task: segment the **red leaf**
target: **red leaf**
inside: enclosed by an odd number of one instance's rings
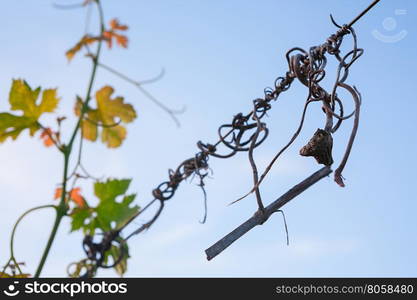
[[[52,138],[53,134],[54,134],[50,128],[45,128],[42,132],[40,136],[41,139],[43,139],[43,142],[46,147],[50,147],[50,146],[54,145],[54,140]]]
[[[80,207],[85,207],[86,204],[85,201],[80,192],[80,188],[73,188],[69,193],[69,198],[73,201]]]
[[[127,25],[123,25],[119,23],[118,19],[115,18],[111,20],[110,21],[109,23],[112,30],[117,30],[124,31],[128,29],[128,26]]]
[[[62,188],[56,188],[55,192],[54,197],[55,200],[61,198],[62,194]]]
[[[103,31],[103,36],[107,43],[109,48],[112,48],[113,40],[114,38],[117,44],[122,47],[127,48],[128,40],[128,38],[124,35],[122,35],[113,31],[105,31],[104,33]]]

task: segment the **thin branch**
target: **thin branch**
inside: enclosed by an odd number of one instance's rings
[[[65,4],[53,3],[52,6],[57,9],[67,10],[68,9],[72,9],[83,8],[85,5],[85,3],[83,2],[79,3],[71,4]]]
[[[163,76],[164,72],[152,79],[140,82],[141,81],[136,81],[114,69],[110,67],[99,62],[98,65],[99,66],[117,76],[137,87],[142,94],[143,94],[150,100],[167,113],[171,117],[178,127],[180,127],[180,123],[176,115],[181,114],[185,111],[185,107],[179,110],[170,109],[157,99],[142,86],[145,83],[155,82],[155,81],[160,79]]]
[[[209,248],[205,250],[208,260],[212,259],[222,252],[233,243],[256,226],[261,225],[269,219],[272,214],[280,210],[280,208],[314,184],[323,178],[327,176],[332,172],[331,167],[324,167],[307,178],[300,183],[296,185],[276,200],[266,207],[263,213],[256,213],[250,218],[224,237]]]
[[[95,56],[89,81],[86,95],[81,112],[75,127],[67,145],[65,146],[63,154],[64,154],[64,166],[62,184],[62,195],[57,209],[57,213],[53,227],[42,255],[41,259],[34,275],[34,278],[39,278],[40,275],[50,251],[52,245],[55,239],[57,231],[62,219],[67,214],[67,209],[65,201],[65,197],[67,192],[68,170],[69,166],[69,161],[75,139],[80,129],[82,120],[87,110],[88,104],[91,98],[91,93],[96,75],[97,68],[102,46],[102,40],[99,40]],[[95,0],[99,14],[100,36],[104,33],[104,17],[101,4],[99,0]]]
[[[155,76],[152,78],[147,79],[139,81],[136,82],[140,85],[141,85],[154,83],[160,80],[165,74],[165,70],[166,69],[162,68],[159,74]]]

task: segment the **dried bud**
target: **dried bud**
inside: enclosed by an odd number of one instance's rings
[[[333,140],[331,134],[326,131],[321,129],[317,129],[313,136],[310,140],[305,146],[300,149],[300,155],[305,156],[313,156],[319,164],[323,164],[329,166],[333,164],[332,151]]]

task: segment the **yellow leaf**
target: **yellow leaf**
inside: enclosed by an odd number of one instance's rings
[[[19,110],[23,111],[23,115],[28,117],[32,117],[38,119],[41,114],[47,112],[53,112],[56,108],[60,99],[57,97],[57,93],[56,89],[47,89],[43,91],[42,97],[40,105],[35,104],[42,88],[39,87],[34,90],[33,91],[26,81],[18,79],[13,81],[9,96],[9,101],[11,105],[11,110]]]
[[[12,275],[8,274],[4,272],[0,272],[0,278],[12,278]]]
[[[96,98],[99,114],[104,124],[113,124],[117,122],[117,117],[121,119],[124,123],[128,123],[133,121],[136,117],[136,113],[132,105],[124,103],[124,99],[121,97],[117,97],[112,99],[111,96],[115,90],[110,86],[106,86],[96,92]]]
[[[18,274],[14,274],[14,275],[3,272],[0,272],[0,278],[28,278],[32,275],[31,274],[25,273]]]
[[[99,134],[99,127],[102,127],[101,134],[101,140],[110,148],[120,147],[127,134],[126,128],[119,124],[124,123],[131,123],[136,117],[136,112],[131,104],[124,103],[124,99],[121,97],[111,97],[115,89],[109,86],[106,86],[97,91],[95,96],[97,107],[96,109],[88,108],[85,114],[81,125],[83,137],[88,140],[95,141]],[[74,111],[77,116],[80,116],[83,103],[81,99],[78,98],[75,106]]]
[[[102,142],[106,144],[109,148],[115,148],[120,146],[123,141],[126,137],[127,133],[125,127],[119,125],[113,127],[107,128],[103,128],[102,135]]]
[[[56,108],[60,99],[58,98],[56,89],[48,89],[43,91],[39,106],[37,103],[38,98],[41,92],[41,88],[39,87],[33,90],[26,81],[18,79],[19,80],[13,80],[11,89],[9,95],[9,102],[12,110],[17,111],[21,111],[22,115],[15,115],[8,113],[0,113],[0,142],[2,142],[9,137],[15,140],[24,129],[29,129],[31,137],[39,128],[38,120],[43,113],[48,113],[53,112]]]
[[[42,100],[39,109],[43,112],[53,112],[56,108],[58,105],[60,99],[57,96],[57,90],[55,89],[46,89],[45,91],[44,89],[42,96]]]
[[[97,140],[98,135],[97,122],[98,122],[97,111],[95,110],[87,110],[86,116],[81,122],[81,126],[82,136],[86,139],[93,142]],[[77,97],[76,103],[74,109],[75,114],[79,117],[80,116],[83,103],[81,98]]]

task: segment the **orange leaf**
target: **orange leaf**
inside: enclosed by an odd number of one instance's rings
[[[128,39],[127,37],[123,35],[115,34],[116,41],[119,46],[121,46],[125,48],[127,48]]]
[[[107,43],[109,49],[113,48],[112,47],[112,40],[113,32],[109,31],[104,31],[103,34],[103,36]]]
[[[115,39],[117,44],[122,47],[127,48],[128,38],[124,35],[119,34],[113,31],[106,31],[102,33],[105,40],[106,40],[109,48],[112,48],[113,39]]]
[[[93,37],[88,35],[84,35],[78,43],[73,47],[66,52],[67,59],[70,60],[75,56],[75,54],[81,50],[83,46],[86,46],[98,41],[101,39],[97,37]]]
[[[69,198],[73,201],[80,207],[84,207],[86,204],[84,199],[81,195],[80,192],[80,188],[75,188],[71,190],[69,194]]]
[[[109,23],[112,30],[119,30],[124,31],[128,29],[128,26],[126,25],[121,25],[118,20],[119,19],[113,18],[115,19],[112,19]]]
[[[43,142],[46,147],[50,147],[50,146],[54,145],[54,140],[52,139],[52,135],[54,134],[50,128],[45,128],[42,132],[40,136],[41,139],[43,139]]]
[[[62,188],[56,188],[54,196],[54,199],[58,199],[61,198],[62,194]]]

